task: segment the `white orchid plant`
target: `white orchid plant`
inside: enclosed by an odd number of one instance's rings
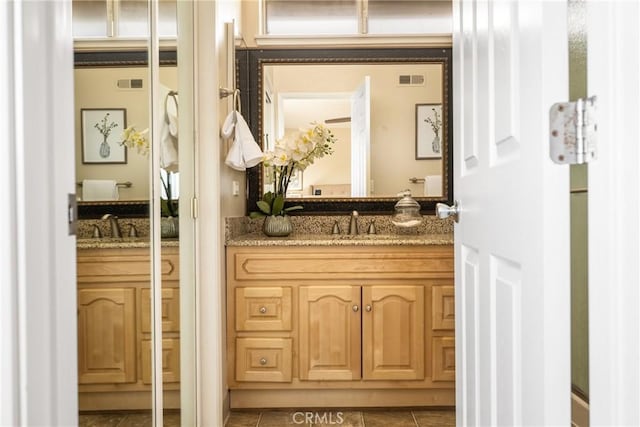
[[[149,128],[139,131],[133,126],[129,126],[122,133],[120,145],[124,145],[131,149],[136,149],[139,154],[145,156],[149,154],[150,146],[147,137]],[[161,174],[161,181],[167,196],[166,209],[165,208],[167,216],[176,217],[178,213],[176,205],[177,201],[173,199],[171,183],[171,176],[172,172],[167,171],[167,180],[165,181]]]
[[[296,206],[284,207],[285,199],[291,179],[296,171],[303,171],[317,159],[333,153],[333,146],[337,140],[330,129],[323,124],[313,123],[311,127],[302,131],[294,138],[285,138],[277,140],[273,150],[265,152],[263,159],[263,164],[265,171],[266,179],[273,182],[273,191],[266,192],[257,204],[259,211],[251,212],[249,217],[254,218],[270,215],[278,215],[282,216],[291,211],[302,209],[302,206]]]

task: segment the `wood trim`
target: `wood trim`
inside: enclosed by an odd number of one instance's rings
[[[80,411],[101,411],[124,410],[151,410],[152,395],[149,387],[146,391],[116,391],[94,392],[80,392],[78,398],[79,407]],[[163,394],[163,407],[166,409],[180,409],[180,390],[165,390]]]
[[[303,393],[299,390],[271,390],[267,392],[260,390],[230,390],[230,405],[232,409],[251,408],[278,408],[297,407],[301,408],[362,407],[417,407],[422,406],[455,407],[455,389],[429,389],[413,390],[401,389],[397,390],[385,389],[355,390],[347,389],[338,390],[332,389],[313,389]]]

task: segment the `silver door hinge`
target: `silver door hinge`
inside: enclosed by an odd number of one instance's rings
[[[596,159],[597,131],[596,113],[597,109],[595,96],[585,99],[580,98],[574,102],[567,102],[557,103],[552,106],[549,112],[550,140],[550,157],[556,164],[584,164]]]

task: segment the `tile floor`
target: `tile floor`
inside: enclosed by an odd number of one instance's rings
[[[151,413],[147,411],[143,412],[117,412],[81,414],[79,417],[79,427],[152,427],[152,418]],[[180,427],[180,413],[165,413],[163,419],[165,427]]]
[[[257,410],[237,411],[232,411],[224,427],[278,427],[295,426],[318,427],[443,427],[455,426],[455,409],[415,409],[411,410],[397,409],[380,409],[354,410],[326,409],[292,410],[273,410],[261,411]],[[151,427],[151,414],[147,412],[112,412],[110,413],[80,414],[79,421],[79,427]],[[180,427],[180,417],[178,413],[166,413],[164,417],[164,427]]]
[[[232,411],[224,427],[273,427],[300,426],[327,427],[331,426],[350,427],[442,427],[455,426],[455,410],[429,410],[425,409],[413,410],[391,410],[387,409],[349,410],[330,409],[324,410],[313,409],[311,410],[284,410],[254,411]]]

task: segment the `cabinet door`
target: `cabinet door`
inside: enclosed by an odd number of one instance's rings
[[[78,291],[78,375],[80,384],[103,383],[124,383],[136,381],[135,324],[135,289],[110,288],[112,289],[82,289]]]
[[[351,380],[360,379],[361,342],[360,338],[361,322],[360,299],[360,286],[304,286],[299,288],[299,314],[300,318],[299,343],[300,349],[299,358],[300,380]]]
[[[363,294],[363,378],[375,380],[416,380],[424,378],[424,286],[364,286]]]

